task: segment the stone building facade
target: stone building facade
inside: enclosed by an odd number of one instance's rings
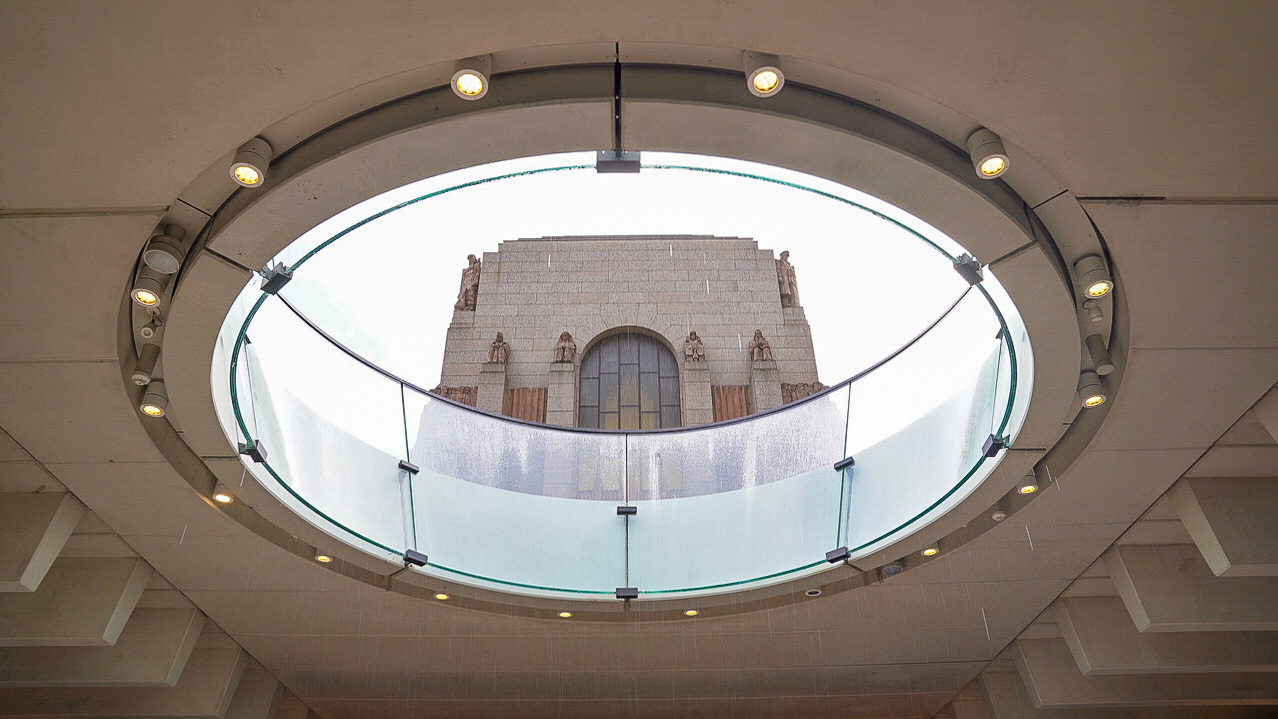
[[[708,236],[550,237],[502,242],[498,250],[468,261],[447,336],[440,385],[435,392],[479,409],[566,426],[637,428],[687,426],[731,419],[807,396],[820,387],[811,336],[797,293],[783,299],[782,290],[796,286],[794,270],[752,239]],[[623,405],[620,423],[595,393],[608,393],[609,371],[621,372],[622,404],[626,403],[626,379],[639,377],[644,399],[636,400],[635,413],[642,409],[642,427]],[[670,405],[669,384],[662,385],[661,406],[637,406],[657,398],[656,381],[669,382],[677,374],[678,412]],[[648,366],[627,366],[627,352]],[[607,359],[620,352],[620,369]],[[756,330],[765,339],[766,348],[756,342]],[[661,354],[660,376],[653,355]]]

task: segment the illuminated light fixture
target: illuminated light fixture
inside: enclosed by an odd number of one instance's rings
[[[1100,334],[1092,334],[1086,338],[1085,342],[1096,374],[1100,376],[1106,376],[1114,371],[1114,366],[1111,360],[1103,338]]]
[[[1038,490],[1038,485],[1033,481],[1029,481],[1029,477],[1027,480],[1019,486],[1017,490],[1019,494],[1026,495],[1032,494]],[[1000,519],[995,521],[1001,521]]]
[[[236,152],[230,170],[231,177],[239,185],[250,188],[259,187],[263,184],[269,164],[273,156],[273,149],[264,139],[257,137],[240,146]]]
[[[445,601],[451,598],[449,594],[443,592],[434,594],[434,598],[441,601]]]
[[[185,235],[185,230],[178,225],[168,225],[163,233],[155,236],[150,239],[143,253],[142,259],[145,265],[156,272],[165,275],[173,274],[180,268],[182,260],[185,255],[181,242]]]
[[[928,547],[922,551],[922,555],[929,557],[937,555],[939,553],[939,549],[936,547]]]
[[[1088,408],[1099,406],[1105,402],[1107,397],[1104,389],[1096,372],[1085,371],[1080,374],[1078,389],[1078,397],[1083,407]]]
[[[566,619],[573,616],[572,612],[566,611],[562,611],[558,613],[558,617]]]
[[[215,501],[224,504],[228,504],[233,502],[233,497],[225,492],[218,492],[212,495],[212,497]]]
[[[152,380],[160,352],[159,345],[149,343],[144,345],[130,379],[134,384],[140,386],[147,386]]]
[[[1104,312],[1097,300],[1093,299],[1088,299],[1083,302],[1083,308],[1087,310],[1088,319],[1093,322],[1098,322],[1104,320]]]
[[[132,300],[143,307],[158,307],[168,282],[168,276],[157,273],[148,267],[144,267],[139,274],[131,292]]]
[[[967,146],[976,174],[982,179],[991,180],[998,178],[1006,172],[1009,167],[1009,159],[1000,136],[986,128],[981,128],[968,137]]]
[[[780,68],[779,58],[774,55],[755,53],[746,51],[743,55],[744,70],[747,77],[747,87],[753,95],[763,98],[775,96],[783,87],[786,80]]]
[[[328,555],[320,553],[315,555],[315,560],[321,563],[329,563],[333,561],[332,557]]]
[[[693,617],[699,615],[699,610],[693,609],[689,609],[684,611],[685,616]]]
[[[483,56],[466,58],[457,62],[450,83],[453,92],[459,97],[466,100],[477,100],[485,96],[489,88],[489,78],[491,71],[491,56]]]
[[[1097,255],[1087,255],[1077,260],[1074,264],[1080,286],[1088,298],[1099,298],[1109,293],[1113,287],[1113,282],[1103,259]]]
[[[156,418],[165,417],[169,404],[169,400],[163,380],[154,379],[147,385],[147,389],[139,405],[139,409],[147,416]]]

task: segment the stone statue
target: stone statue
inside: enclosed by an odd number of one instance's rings
[[[782,307],[800,307],[796,275],[793,266],[788,262],[789,252],[784,250],[780,255],[780,259],[775,261]]]
[[[773,357],[769,342],[763,337],[761,330],[755,329],[754,337],[748,346],[751,356],[751,360],[756,362],[763,361],[773,361]]]
[[[574,340],[569,332],[565,331],[561,335],[556,345],[554,362],[559,363],[570,363],[574,362],[577,348]]]
[[[685,341],[684,350],[685,362],[705,362],[704,346],[702,341],[695,331],[691,331]]]
[[[510,345],[505,341],[502,333],[498,332],[495,339],[490,346],[488,357],[488,363],[507,364],[510,353]]]
[[[475,255],[471,254],[468,258],[469,266],[463,270],[459,295],[454,307],[461,310],[474,310],[476,305],[478,287],[480,282],[481,262]]]

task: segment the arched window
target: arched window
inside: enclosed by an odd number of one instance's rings
[[[582,358],[578,420],[579,427],[628,430],[665,428],[681,426],[678,370],[675,357],[659,340],[650,336],[630,333],[609,337],[594,345]]]

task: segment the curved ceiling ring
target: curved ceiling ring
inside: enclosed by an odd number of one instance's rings
[[[1007,183],[978,180],[962,150],[916,125],[859,102],[796,83],[787,84],[785,101],[750,97],[738,73],[685,67],[646,65],[626,68],[623,74],[623,134],[628,145],[642,149],[688,151],[739,157],[804,171],[872,193],[941,228],[986,261],[1011,257],[998,275],[1020,307],[1034,339],[1036,388],[1022,437],[1027,448],[965,502],[919,535],[907,537],[864,562],[863,569],[904,555],[955,531],[993,504],[1058,441],[1062,419],[1069,417],[1080,342],[1068,276],[1044,224]],[[427,176],[496,159],[611,146],[612,65],[582,65],[499,74],[485,100],[462,104],[443,86],[395,100],[337,124],[279,155],[262,190],[238,190],[217,211],[188,257],[166,327],[165,366],[172,402],[182,420],[186,452],[159,437],[157,443],[200,492],[222,468],[213,460],[229,454],[213,409],[208,360],[221,318],[254,269],[319,220],[385,190]],[[261,495],[233,510],[252,513],[245,525],[270,523],[258,532],[302,556],[327,537],[271,498]],[[432,588],[403,576],[391,583],[394,567],[352,549],[329,567],[366,581],[426,596]],[[778,585],[731,598],[736,611],[763,605],[807,588]],[[550,611],[534,603],[517,611],[500,597],[479,591],[466,598],[472,604],[508,612]],[[828,592],[862,585],[869,576],[852,571],[823,575]],[[1089,239],[1070,237],[1070,247]]]

